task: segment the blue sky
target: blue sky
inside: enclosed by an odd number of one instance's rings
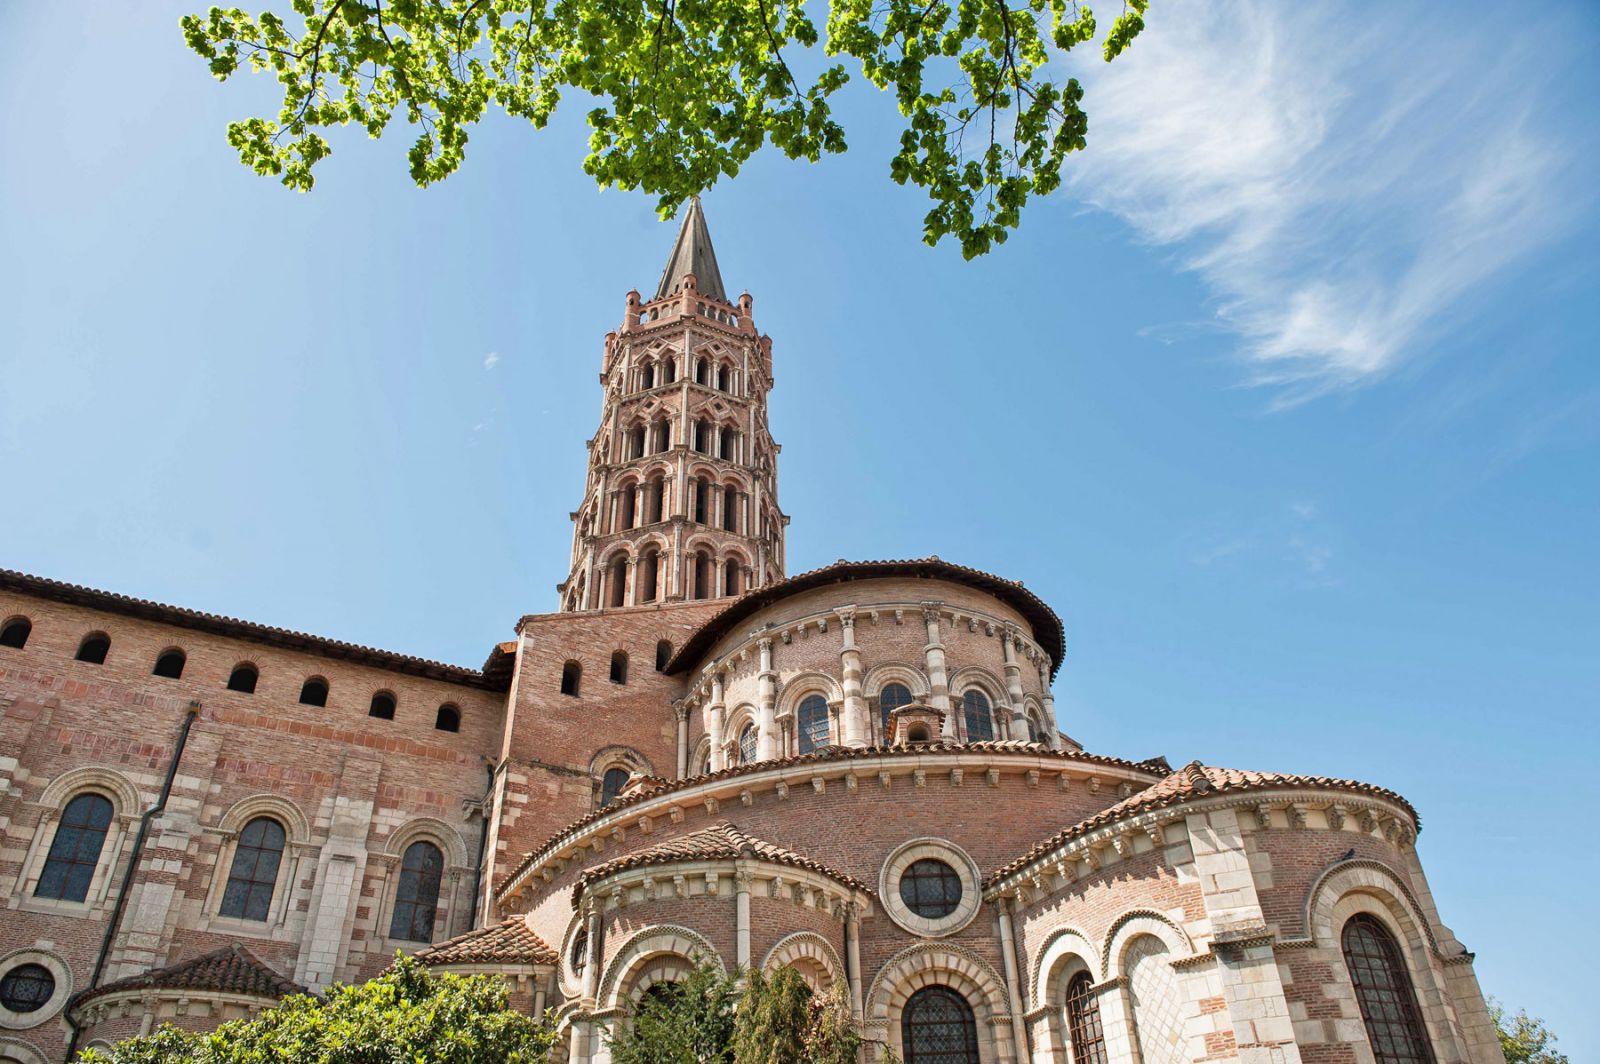
[[[1113,67],[1084,63],[1091,139],[1062,192],[1029,208],[1020,234],[981,262],[920,245],[920,198],[885,179],[894,136],[888,100],[855,88],[842,101],[853,151],[811,167],[763,154],[704,201],[727,283],[755,294],[757,323],[776,341],[773,407],[792,572],[836,560],[934,554],[1024,580],[1064,616],[1070,653],[1056,690],[1064,727],[1093,751],[1365,778],[1404,792],[1423,813],[1420,849],[1445,919],[1476,954],[1484,990],[1547,1017],[1575,1061],[1600,1055],[1588,937],[1600,861],[1588,840],[1600,704],[1600,387],[1595,200],[1598,15],[1592,7],[1203,5],[1158,3],[1147,35]],[[653,285],[672,238],[643,196],[597,191],[580,172],[582,100],[542,133],[500,118],[476,130],[462,173],[425,192],[405,177],[406,129],[378,143],[338,136],[314,193],[296,196],[240,167],[223,139],[224,122],[272,107],[264,78],[217,86],[181,46],[178,4],[8,4],[0,9],[0,459],[6,477],[0,566],[475,666],[523,613],[553,609],[598,408],[601,337],[619,321],[626,290]]]

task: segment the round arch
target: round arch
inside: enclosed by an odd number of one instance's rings
[[[119,816],[136,816],[141,805],[138,789],[125,775],[111,768],[91,765],[72,769],[57,776],[45,787],[38,800],[39,804],[53,810],[60,810],[71,797],[85,791],[94,791],[105,794],[112,802],[115,814]]]
[[[700,960],[709,960],[721,971],[727,970],[718,952],[703,935],[686,927],[671,925],[657,925],[641,929],[623,942],[602,976],[598,996],[600,1008],[618,1008],[634,1000],[654,983],[668,980],[675,971],[685,971]]]
[[[884,964],[872,981],[865,1003],[866,1022],[900,1059],[904,1059],[904,1048],[901,1042],[901,1014],[907,1001],[916,991],[931,985],[945,985],[963,996],[976,1016],[980,1060],[985,1064],[1014,1061],[1013,1048],[1006,1023],[1010,1018],[1003,981],[993,967],[972,951],[953,943],[923,942],[904,949]]]
[[[49,1064],[49,1059],[31,1043],[15,1037],[0,1037],[0,1060],[14,1060],[24,1064]]]
[[[1045,940],[1032,971],[1028,989],[1028,999],[1035,1009],[1056,1001],[1064,995],[1067,981],[1079,970],[1087,971],[1097,984],[1103,980],[1099,952],[1087,935],[1075,928],[1065,927],[1053,931]]]
[[[1126,976],[1125,957],[1129,944],[1140,935],[1151,935],[1161,940],[1174,960],[1192,956],[1193,948],[1187,934],[1166,916],[1153,910],[1135,910],[1124,914],[1115,921],[1107,935],[1101,960],[1102,970],[1107,978]]]
[[[844,968],[834,948],[822,935],[808,931],[799,931],[782,938],[770,949],[761,963],[761,970],[770,975],[785,967],[793,967],[816,993],[824,993],[843,976]]]
[[[259,816],[268,816],[282,823],[290,841],[303,843],[309,840],[310,833],[309,822],[295,803],[279,795],[262,793],[242,799],[229,808],[218,822],[218,828],[226,832],[238,832],[251,820]]]
[[[402,857],[410,844],[421,839],[431,841],[440,847],[450,865],[461,868],[468,864],[467,848],[459,833],[444,821],[431,817],[419,817],[408,821],[392,832],[385,846],[385,853],[395,857]]]
[[[811,694],[822,694],[831,707],[843,701],[843,693],[838,681],[821,672],[805,672],[795,676],[784,683],[777,695],[776,706],[779,717],[795,713],[801,700]]]
[[[873,666],[863,675],[863,693],[870,697],[877,697],[884,686],[893,683],[900,683],[906,686],[917,701],[925,702],[930,695],[931,688],[923,672],[915,666],[900,662],[885,662]]]

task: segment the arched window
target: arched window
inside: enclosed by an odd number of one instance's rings
[[[264,922],[268,917],[273,893],[285,844],[285,833],[281,824],[268,817],[257,817],[247,823],[239,836],[220,910],[221,916]]]
[[[709,365],[706,359],[702,358],[696,361],[695,366],[695,383],[702,385],[708,384]]]
[[[629,458],[635,458],[642,457],[646,452],[646,430],[644,424],[637,424],[629,431],[630,451]]]
[[[625,556],[619,554],[609,565],[607,575],[608,604],[612,607],[621,607],[625,605],[627,560]]]
[[[587,966],[589,938],[586,919],[583,921],[574,934],[568,956],[570,965],[574,972],[581,974]]]
[[[893,682],[882,686],[879,695],[879,702],[882,726],[885,742],[889,739],[890,714],[896,709],[913,703],[913,697],[908,687],[902,683]]]
[[[674,383],[676,378],[676,363],[675,359],[668,357],[663,360],[662,365],[662,384],[668,384]]]
[[[560,684],[560,693],[566,696],[577,697],[580,691],[581,673],[581,665],[575,661],[568,661],[563,665]]]
[[[1342,948],[1376,1064],[1434,1064],[1434,1054],[1421,1017],[1411,980],[1395,938],[1380,920],[1366,913],[1358,913],[1345,924],[1342,934]]]
[[[725,460],[734,461],[737,456],[736,452],[738,437],[738,433],[731,429],[724,429],[722,433],[719,448],[719,457]]]
[[[389,936],[393,939],[426,943],[432,941],[442,877],[443,857],[439,848],[427,841],[417,841],[408,846],[403,857]]]
[[[1108,1060],[1098,998],[1092,991],[1094,980],[1087,971],[1079,971],[1068,982],[1065,1002],[1072,1053],[1073,1064],[1108,1064]]]
[[[731,485],[724,486],[723,497],[722,526],[725,531],[737,532],[738,496],[737,489]]]
[[[987,696],[980,690],[974,688],[966,691],[963,696],[963,712],[968,742],[989,741],[994,738],[994,731],[991,704]]]
[[[652,549],[645,551],[639,564],[637,577],[638,587],[637,599],[641,603],[653,602],[657,599],[659,572],[659,551]]]
[[[705,421],[696,421],[693,426],[694,436],[694,450],[699,453],[709,453],[710,427]]]
[[[636,526],[636,512],[637,498],[636,487],[630,484],[622,486],[619,511],[619,525],[621,530],[629,530]]]
[[[945,986],[931,985],[916,991],[907,1001],[902,1012],[901,1025],[902,1045],[906,1064],[979,1064],[977,1029],[973,1010],[959,993]]]
[[[695,553],[694,562],[694,579],[693,598],[698,599],[706,599],[711,597],[712,569],[712,560],[703,550]]]
[[[24,648],[31,633],[31,622],[25,617],[15,617],[6,621],[0,629],[0,646],[18,649]]]
[[[460,712],[457,706],[451,703],[441,704],[437,711],[435,726],[436,730],[451,732],[460,732]]]
[[[617,650],[611,655],[609,679],[614,684],[627,684],[628,656],[625,651]]]
[[[652,363],[646,362],[641,369],[641,385],[642,389],[649,389],[655,387],[655,368]]]
[[[728,366],[724,365],[718,368],[716,386],[717,390],[725,392],[730,390],[731,373]]]
[[[672,658],[673,647],[671,642],[667,640],[661,640],[656,644],[655,665],[656,671],[663,672]]]
[[[619,767],[612,767],[603,774],[600,802],[601,807],[609,806],[626,786],[631,775],[627,769]]]
[[[110,646],[110,638],[103,632],[94,632],[84,637],[75,656],[75,660],[86,663],[101,664],[105,662]]]
[[[829,744],[829,710],[825,698],[819,694],[809,695],[800,702],[797,713],[798,739],[798,752],[804,755]]]
[[[737,558],[728,558],[724,566],[724,594],[728,596],[737,596],[740,592],[740,568]]]
[[[671,422],[663,421],[656,426],[656,440],[655,453],[667,452],[671,445]]]
[[[752,724],[747,723],[739,734],[738,745],[741,764],[750,764],[756,761],[758,747],[758,735],[756,727]]]
[[[64,809],[35,892],[37,897],[76,902],[85,901],[96,869],[113,814],[112,802],[100,794],[84,793],[73,798]]]
[[[695,497],[693,519],[696,523],[704,524],[708,523],[710,502],[709,496],[712,486],[708,479],[698,477],[695,482]]]
[[[298,701],[302,704],[325,708],[329,694],[329,683],[320,677],[313,677],[307,679],[303,684]]]
[[[151,674],[159,677],[176,679],[181,678],[186,661],[186,657],[182,650],[174,648],[162,652],[157,659]]]
[[[1043,731],[1034,713],[1030,711],[1026,715],[1026,724],[1030,743],[1040,743],[1044,741]]]
[[[369,717],[387,720],[394,720],[396,711],[396,699],[390,692],[380,691],[373,695],[369,708]]]
[[[232,671],[227,683],[228,690],[244,693],[255,693],[258,679],[258,671],[254,665],[247,663],[239,663]]]
[[[652,523],[663,521],[665,485],[663,476],[655,476],[648,482],[646,493],[646,523]]]

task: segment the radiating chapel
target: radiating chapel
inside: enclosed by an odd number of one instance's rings
[[[0,1062],[43,1064],[169,1023],[201,1029],[383,970],[401,950],[445,970],[501,976],[519,1009],[554,1012],[569,1064],[601,1064],[639,997],[702,960],[726,968],[794,969],[818,991],[842,984],[874,1061],[890,1052],[907,1064],[1501,1063],[1469,953],[1440,918],[1416,851],[1419,814],[1399,793],[1369,783],[1087,752],[1062,730],[1051,692],[1065,650],[1061,618],[1021,583],[937,558],[846,561],[790,576],[768,397],[776,382],[773,340],[758,329],[751,295],[729,297],[699,202],[690,203],[654,293],[629,292],[600,357],[601,405],[556,612],[525,615],[479,668],[466,668],[2,570],[0,582]]]

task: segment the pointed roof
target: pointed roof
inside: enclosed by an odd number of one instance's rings
[[[695,196],[691,198],[672,251],[662,275],[655,297],[660,300],[682,286],[685,274],[694,273],[698,292],[725,303],[729,302],[723,283],[699,198]]]
[[[539,936],[529,929],[522,916],[514,916],[496,925],[485,926],[421,950],[415,955],[417,960],[425,965],[478,964],[504,964],[555,965],[556,954]]]
[[[583,873],[573,899],[576,906],[584,887],[615,873],[634,868],[690,861],[734,860],[743,857],[757,858],[768,862],[812,871],[826,876],[847,887],[868,893],[872,892],[868,885],[813,859],[751,836],[729,822],[721,823],[606,862]]]
[[[255,996],[277,999],[291,994],[304,993],[305,989],[269,967],[244,946],[234,943],[217,950],[171,965],[106,983],[79,996],[75,1004],[81,1004],[91,998],[119,991],[139,989],[160,989],[205,991]]]

